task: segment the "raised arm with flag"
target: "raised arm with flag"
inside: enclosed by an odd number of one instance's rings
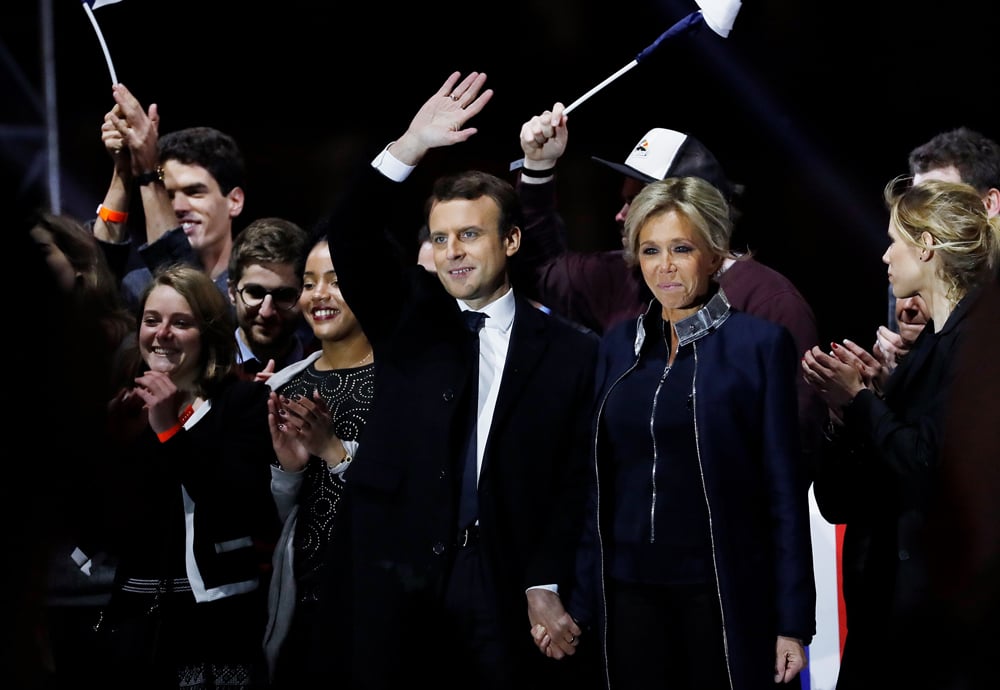
[[[742,3],[741,0],[695,0],[700,9],[689,14],[671,26],[640,52],[634,59],[564,108],[563,114],[568,115],[579,106],[602,89],[635,67],[657,49],[664,42],[673,37],[687,33],[704,24],[721,37],[728,37]],[[522,160],[511,162],[510,171],[516,170],[522,167]]]

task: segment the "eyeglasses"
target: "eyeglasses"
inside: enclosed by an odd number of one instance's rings
[[[297,288],[287,287],[281,287],[271,290],[267,289],[260,285],[251,283],[244,286],[237,291],[245,305],[252,308],[260,306],[269,294],[272,298],[272,303],[279,309],[285,311],[291,310],[297,305],[301,290]]]

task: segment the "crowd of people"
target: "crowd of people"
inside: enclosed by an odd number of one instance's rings
[[[160,133],[159,112],[117,83],[99,134],[112,163],[112,180],[94,218],[77,219],[40,211],[29,218],[31,265],[45,275],[43,300],[56,324],[32,366],[62,391],[68,438],[53,439],[42,460],[58,468],[75,449],[73,465],[46,484],[48,510],[31,507],[24,541],[28,576],[15,580],[17,674],[22,687],[63,690],[89,677],[104,687],[286,689],[329,686],[388,690],[413,681],[489,690],[577,687],[604,690],[655,687],[743,690],[799,685],[817,623],[808,492],[829,522],[846,525],[843,564],[848,633],[837,690],[894,685],[966,690],[983,679],[991,613],[1000,603],[996,525],[996,423],[968,424],[997,380],[976,376],[995,318],[1000,252],[1000,145],[966,127],[947,132],[912,150],[909,174],[885,185],[891,316],[866,347],[849,340],[822,345],[814,310],[792,281],[732,242],[742,190],[697,136],[662,127],[647,129],[622,163],[596,159],[623,174],[619,251],[579,253],[557,205],[557,164],[568,148],[569,120],[560,102],[520,126],[523,162],[509,180],[481,170],[454,170],[433,180],[419,229],[372,210],[397,208],[420,161],[478,135],[474,120],[494,97],[483,72],[453,73],[432,93],[391,143],[380,142],[310,229],[279,217],[257,218],[233,232],[245,202],[245,163],[235,139],[207,125]],[[976,635],[980,657],[956,669],[933,652],[946,627]],[[67,342],[86,357],[84,366],[55,374],[54,360]],[[956,560],[944,534],[963,529],[971,555]],[[983,514],[956,518],[965,490]],[[22,467],[18,482],[41,481]]]

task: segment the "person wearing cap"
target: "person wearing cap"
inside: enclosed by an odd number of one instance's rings
[[[686,176],[649,183],[636,196],[626,222],[625,262],[638,268],[654,297],[644,315],[615,324],[603,337],[598,360],[593,446],[596,487],[579,561],[581,586],[569,602],[569,611],[585,625],[599,631],[610,687],[616,690],[656,687],[755,690],[793,682],[807,663],[804,647],[815,633],[815,601],[808,496],[795,422],[795,384],[798,360],[790,333],[775,323],[733,309],[714,276],[728,253],[731,220],[728,205],[720,191],[701,177]]]
[[[533,299],[565,317],[602,334],[614,324],[643,314],[653,299],[639,272],[624,261],[624,249],[592,252],[568,251],[565,240],[566,232],[556,204],[556,164],[567,148],[568,130],[563,103],[558,104],[523,123],[519,136],[524,158],[516,186],[521,198],[525,221],[517,285]],[[624,204],[615,217],[621,234],[633,199],[646,184],[671,177],[694,176],[707,180],[724,194],[736,219],[732,203],[742,189],[730,182],[714,154],[700,141],[691,135],[664,128],[653,128],[644,134],[621,164],[594,157],[596,161],[623,174],[622,196]],[[733,308],[783,325],[791,333],[799,356],[820,342],[814,311],[796,286],[783,274],[755,259],[751,253],[729,252],[722,262],[717,278]],[[821,439],[828,412],[817,394],[800,376],[796,381],[801,443],[805,462],[811,467]]]

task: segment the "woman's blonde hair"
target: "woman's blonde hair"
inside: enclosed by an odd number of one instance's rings
[[[638,265],[638,247],[640,230],[649,220],[671,210],[675,210],[689,221],[713,253],[725,257],[731,256],[730,243],[732,232],[731,209],[723,194],[712,184],[699,177],[679,177],[653,182],[642,189],[632,202],[625,223],[624,257],[629,266]]]
[[[889,181],[884,190],[884,197],[890,213],[890,220],[903,239],[918,248],[932,250],[939,256],[940,277],[948,283],[948,297],[954,304],[984,281],[996,268],[1000,259],[1000,218],[990,218],[982,197],[974,187],[965,183],[937,180],[928,180],[916,185],[912,184],[912,178],[901,176]],[[922,236],[925,232],[933,238],[933,243],[927,243]]]

